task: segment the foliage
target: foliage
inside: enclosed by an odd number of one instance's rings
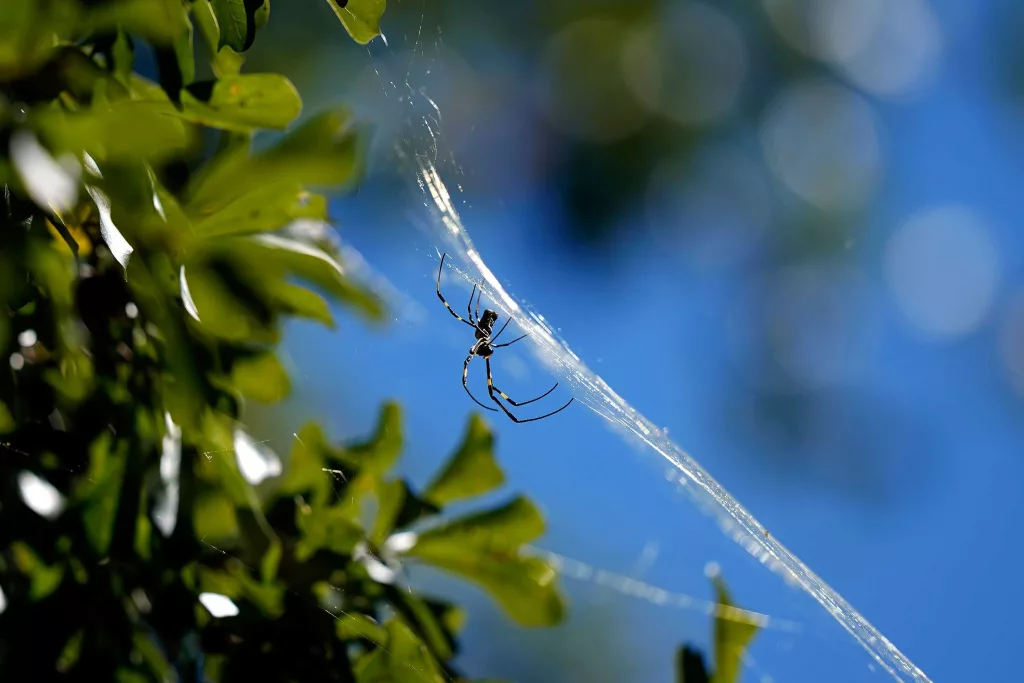
[[[268,0],[9,0],[0,14],[0,173],[5,199],[0,211],[0,354],[10,365],[0,377],[0,679],[37,680],[60,674],[83,680],[442,681],[459,677],[451,665],[462,616],[454,605],[398,587],[400,562],[425,562],[479,584],[522,625],[553,625],[564,611],[550,567],[518,551],[544,530],[541,514],[526,498],[450,521],[443,517],[443,506],[491,491],[503,482],[488,426],[475,416],[451,460],[423,492],[390,475],[403,448],[400,409],[388,404],[372,437],[362,444],[333,446],[314,424],[300,431],[287,465],[247,434],[240,420],[247,401],[277,402],[290,392],[288,375],[274,352],[285,320],[302,317],[334,326],[336,304],[370,322],[384,319],[379,300],[347,276],[327,233],[327,191],[348,187],[359,178],[364,137],[345,109],[328,110],[296,124],[302,102],[289,80],[272,73],[242,74],[243,54],[270,16]],[[384,2],[353,0],[336,11],[356,41],[375,36]],[[257,131],[284,131],[266,144],[256,144]],[[156,81],[135,68],[155,64]]]
[[[715,665],[712,673],[707,670],[702,653],[687,645],[680,647],[677,653],[677,683],[738,683],[742,667],[742,656],[761,626],[752,615],[736,608],[722,578],[716,574],[713,580],[717,605],[713,626],[714,659]]]

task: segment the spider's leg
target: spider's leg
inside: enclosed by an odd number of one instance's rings
[[[506,328],[511,321],[513,317],[508,316],[507,320],[497,333],[491,339],[492,342],[498,338]]]
[[[468,367],[470,362],[474,356],[474,354],[470,354],[465,361],[464,366],[464,370],[462,378],[462,382],[465,390],[472,400],[483,408],[490,411],[496,412],[498,411],[484,404],[474,397],[469,388],[467,383]]]
[[[470,298],[467,307],[467,316],[470,322],[474,324],[474,325],[478,324],[478,315],[475,319],[472,310],[473,300],[477,290],[477,286],[478,285],[474,284],[472,289]]]
[[[460,321],[477,329],[477,326],[473,323],[462,318],[450,306],[441,293],[440,286],[440,282],[444,261],[447,255],[446,252],[442,257],[437,279],[437,293],[438,297],[452,315],[453,316]]]
[[[559,408],[549,413],[537,417],[524,419],[517,418],[497,397],[494,392],[497,391],[503,399],[504,398],[514,405],[519,406],[538,400],[551,393],[555,387],[536,399],[522,403],[516,403],[502,392],[493,386],[493,382],[489,358],[485,358],[487,373],[489,396],[510,419],[517,423],[523,423],[535,421],[549,417],[565,409],[573,402],[574,398],[570,398],[568,402]]]
[[[477,299],[476,308],[476,320],[479,324],[480,314],[479,310],[481,303],[483,291],[483,285],[482,281],[479,285],[479,294]]]
[[[497,348],[506,347],[511,345],[523,339],[530,335],[527,333],[509,342],[501,344],[493,345],[493,348]]]

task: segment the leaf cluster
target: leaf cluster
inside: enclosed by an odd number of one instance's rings
[[[285,321],[299,317],[334,326],[340,309],[370,323],[384,319],[379,299],[348,275],[332,239],[326,193],[352,186],[359,178],[366,134],[343,107],[298,119],[303,105],[292,83],[276,73],[242,73],[244,55],[269,17],[269,0],[7,0],[0,15],[0,354],[0,648],[2,680],[87,680],[446,681],[459,677],[452,665],[463,616],[455,605],[404,588],[404,567],[426,563],[478,584],[524,626],[552,625],[564,612],[551,567],[520,552],[545,529],[539,510],[525,498],[451,520],[443,506],[491,491],[503,482],[487,424],[474,417],[449,463],[422,492],[390,474],[403,447],[399,407],[386,405],[374,436],[359,445],[334,446],[314,424],[300,431],[287,463],[249,436],[241,420],[247,401],[276,402],[290,393],[289,377],[275,351]],[[356,41],[372,40],[385,3],[381,0],[352,0],[334,9]],[[139,73],[139,64],[154,64],[155,79]],[[278,131],[265,145],[256,133]]]

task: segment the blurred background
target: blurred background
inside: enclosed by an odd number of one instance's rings
[[[411,445],[404,467],[413,478],[427,476],[450,448],[472,405],[460,386],[460,364],[471,341],[433,295],[440,245],[412,177],[390,154],[396,143],[426,151],[433,143],[418,117],[427,116],[442,145],[440,170],[484,259],[510,291],[544,314],[586,363],[641,412],[663,427],[777,536],[935,680],[1013,680],[1022,641],[1019,523],[1024,517],[1024,305],[1019,160],[1024,152],[1024,10],[1013,4],[936,0],[576,1],[483,3],[453,0],[389,1],[380,39],[365,50],[345,38],[326,2],[275,3],[273,18],[248,58],[246,71],[283,70],[303,92],[308,113],[329,102],[348,102],[375,130],[367,181],[332,206],[345,244],[365,258],[363,274],[379,285],[395,315],[385,330],[346,326],[336,334],[296,323],[287,342],[298,389],[283,423],[252,417],[264,437],[283,452],[296,426],[315,416],[344,439],[368,432],[380,399],[395,397],[407,405]],[[666,481],[656,456],[636,452],[579,404],[554,419],[521,427],[488,413],[511,485],[543,504],[551,525],[543,546],[600,568],[707,599],[706,563],[718,562],[740,605],[802,624],[799,633],[768,630],[755,639],[747,681],[887,680],[831,618],[739,550]],[[457,595],[471,606],[464,665],[471,674],[531,681],[670,681],[673,647],[686,640],[707,646],[708,618],[698,611],[655,606],[589,582],[565,579],[573,614],[565,628],[539,632],[517,631],[481,595]],[[511,395],[537,395],[553,382],[526,349],[508,349],[494,370]],[[458,311],[470,291],[446,275],[446,295]],[[450,590],[443,578],[417,575],[414,580]]]

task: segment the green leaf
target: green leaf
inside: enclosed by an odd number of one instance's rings
[[[84,21],[80,29],[83,33],[110,31],[120,28],[129,33],[138,35],[150,42],[159,45],[169,45],[179,38],[190,26],[186,9],[180,0],[115,0],[111,2],[95,4],[84,15]]]
[[[29,596],[30,600],[41,600],[54,592],[61,584],[64,574],[64,567],[60,565],[46,565],[32,550],[28,545],[20,541],[16,541],[10,544],[10,553],[14,564],[21,573],[30,578]]]
[[[254,40],[256,27],[252,16],[256,8],[251,0],[247,2],[243,0],[212,0],[212,7],[218,21],[220,29],[220,40],[217,47],[227,45],[237,52],[242,52],[248,49]]]
[[[48,6],[36,0],[5,0],[0,17],[0,82],[9,82],[31,73],[47,60],[57,45],[56,38],[69,36],[78,20],[77,7],[64,2]]]
[[[300,114],[302,106],[301,99],[293,84],[286,77],[276,74],[243,74],[229,76],[213,81],[194,82],[183,91],[181,98],[183,109],[180,115],[188,120],[211,127],[248,133],[255,128],[284,129]]]
[[[237,360],[233,365],[231,378],[234,385],[244,395],[258,401],[266,403],[273,403],[281,400],[287,396],[290,391],[290,381],[286,371],[274,353],[265,353]]]
[[[496,488],[504,482],[504,475],[495,460],[493,450],[493,434],[479,415],[473,414],[460,447],[425,492],[425,498],[437,505],[443,505],[453,501],[480,495]]]
[[[295,555],[297,560],[304,561],[322,548],[340,555],[349,555],[364,536],[363,530],[353,518],[346,506],[339,505],[330,507],[323,506],[299,505],[296,512],[296,524],[303,534],[303,539],[296,544]]]
[[[540,536],[544,530],[544,522],[538,510],[526,499],[521,497],[499,508],[461,518],[423,533],[408,554],[477,583],[489,592],[516,621],[525,626],[545,626],[558,623],[563,616],[564,604],[556,589],[554,569],[538,558],[522,556],[519,552],[521,545]]]
[[[406,590],[389,586],[387,593],[389,601],[423,640],[435,656],[442,661],[450,660],[455,654],[456,645],[454,636],[465,614],[452,604],[447,602],[424,599]]]
[[[216,54],[221,44],[221,33],[218,19],[211,0],[192,0],[192,15],[193,21],[198,28],[211,54]]]
[[[303,427],[298,433],[291,451],[287,469],[279,484],[279,492],[283,495],[304,494],[312,491],[314,504],[325,502],[329,483],[328,474],[323,471],[326,460],[331,450],[322,431],[318,425],[310,424]]]
[[[720,576],[715,576],[714,581],[718,606],[716,613],[714,627],[715,669],[711,683],[738,683],[742,669],[742,655],[759,629],[759,625],[749,613],[734,608],[734,604],[724,582]]]
[[[362,638],[370,641],[378,645],[383,645],[387,642],[388,636],[386,629],[368,616],[354,612],[350,612],[339,617],[335,622],[336,636],[343,641],[352,640]]]
[[[401,423],[401,407],[396,403],[388,402],[381,412],[375,432],[368,441],[347,447],[338,453],[336,457],[358,468],[363,473],[379,476],[383,475],[398,461],[403,445],[403,433]]]
[[[68,670],[72,668],[79,658],[81,653],[81,647],[85,630],[80,629],[73,634],[67,641],[58,658],[56,664],[57,671],[65,675]]]
[[[335,324],[328,302],[317,294],[303,287],[282,281],[272,292],[270,297],[275,307],[285,314],[311,319],[321,323],[334,330]]]
[[[261,578],[264,583],[271,583],[277,576],[278,571],[283,550],[281,543],[278,539],[273,539],[269,545],[261,560]]]
[[[218,545],[230,539],[238,538],[239,529],[236,508],[232,500],[223,494],[215,492],[208,492],[197,497],[192,516],[195,536],[214,545]]]
[[[6,405],[0,400],[0,435],[9,433],[15,429],[16,424],[10,411]]]
[[[420,556],[429,549],[433,553],[435,545],[442,553],[453,549],[457,546],[466,549],[508,552],[536,539],[544,533],[545,525],[541,512],[526,498],[519,496],[502,506],[456,519],[420,534],[414,553]]]
[[[278,184],[257,186],[225,206],[208,206],[204,211],[193,211],[195,234],[204,237],[250,234],[273,231],[283,227],[298,218],[326,219],[326,201],[321,195],[312,195],[304,190],[301,185],[293,181],[286,181]]]
[[[270,0],[261,0],[261,2],[254,11],[253,17],[255,28],[258,30],[263,28],[269,20],[270,14]]]
[[[220,154],[194,178],[187,191],[187,210],[194,215],[207,216],[212,215],[242,195],[280,183],[296,183],[306,186],[337,187],[356,178],[361,167],[362,152],[359,143],[358,131],[353,127],[351,114],[347,110],[337,109],[319,114],[289,133],[278,144],[259,154],[250,156],[248,146],[239,146]]]
[[[386,0],[326,0],[352,38],[361,44],[366,44],[380,34],[379,22],[386,8]]]
[[[128,443],[119,439],[115,444],[113,435],[109,432],[104,432],[89,447],[90,463],[89,468],[75,496],[83,504],[82,519],[86,537],[96,552],[102,556],[108,551],[113,535],[115,521],[120,500],[121,487],[128,456]]]
[[[154,679],[163,681],[171,680],[171,666],[164,655],[162,649],[153,638],[152,635],[141,630],[136,630],[132,636],[133,648],[132,655],[141,659],[148,668]]]
[[[188,85],[194,81],[195,77],[195,63],[193,41],[193,37],[194,31],[191,22],[187,22],[186,29],[176,38],[172,44],[173,49],[181,76],[183,85]]]
[[[394,527],[399,514],[405,502],[407,488],[404,482],[399,480],[392,481],[381,481],[377,486],[376,494],[378,503],[376,516],[370,536],[370,541],[379,548],[387,539]]]
[[[98,162],[111,161],[160,161],[183,154],[193,144],[195,137],[179,118],[167,115],[170,106],[143,102],[121,101],[106,107],[98,106],[76,113],[51,108],[33,115],[33,119],[36,126],[51,144],[54,151],[87,152]]]
[[[246,275],[221,264],[216,268],[205,267],[204,263],[190,264],[185,267],[185,277],[191,297],[199,316],[199,321],[193,321],[203,331],[216,337],[233,341],[248,341],[264,343],[275,343],[281,334],[276,328],[272,313],[262,299],[260,292],[244,279]]]
[[[391,619],[385,625],[387,636],[387,648],[379,647],[359,660],[356,666],[356,683],[445,683],[445,679],[436,661],[422,641],[413,632],[409,627],[397,619]]]

